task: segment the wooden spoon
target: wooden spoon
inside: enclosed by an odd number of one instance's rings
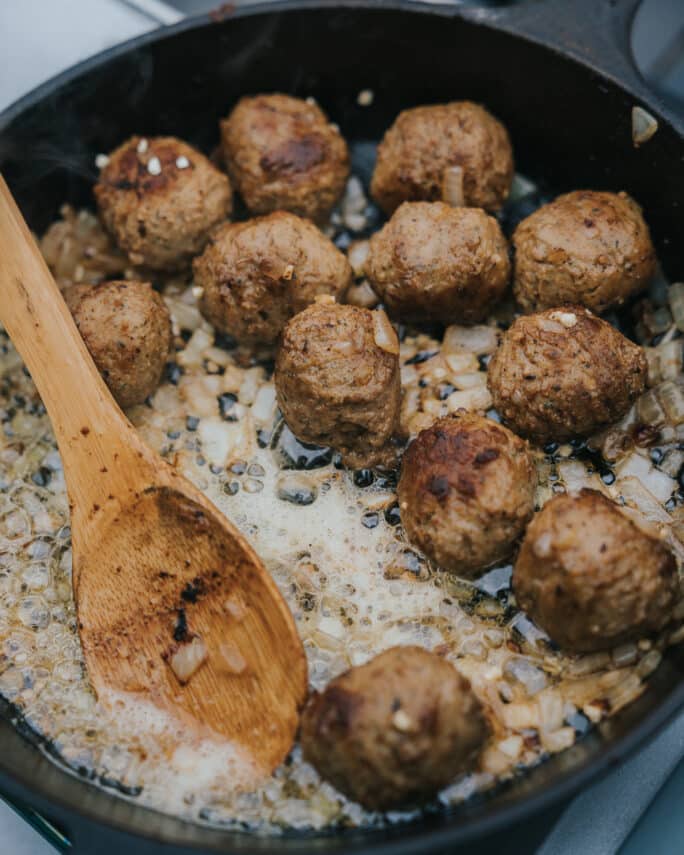
[[[171,754],[180,746],[199,746],[214,759],[235,752],[256,775],[268,773],[284,759],[292,744],[307,687],[306,659],[292,616],[269,574],[245,539],[198,490],[142,442],[102,381],[31,234],[0,175],[0,319],[26,364],[49,413],[62,457],[70,504],[74,563],[74,586],[80,634],[90,681],[101,703],[121,713],[132,713],[163,733],[165,749]]]

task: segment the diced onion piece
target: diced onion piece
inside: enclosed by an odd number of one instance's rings
[[[195,636],[188,642],[181,643],[168,658],[168,663],[180,683],[186,684],[208,658],[208,652],[205,644],[199,636]]]
[[[602,485],[597,479],[595,475],[589,473],[583,463],[577,460],[570,460],[562,462],[558,466],[558,471],[560,476],[563,480],[567,491],[573,493],[578,492],[583,488],[600,489]]]
[[[337,303],[335,297],[329,294],[320,294],[315,297],[314,300],[315,303],[321,305],[329,305]]]
[[[658,122],[653,115],[640,106],[634,106],[632,109],[632,136],[633,144],[637,147],[643,144],[652,138],[658,130]]]
[[[668,299],[672,316],[677,329],[684,332],[684,283],[679,282],[671,285],[668,291]]]
[[[674,425],[678,425],[684,421],[684,391],[681,386],[671,381],[666,381],[656,388],[657,397],[666,414],[668,421]]]
[[[202,364],[204,357],[204,353],[213,343],[213,338],[207,331],[202,328],[197,328],[193,333],[184,350],[180,351],[175,360],[181,365],[185,367],[198,366]]]
[[[684,451],[674,448],[667,452],[657,467],[672,478],[676,478],[684,465]]]
[[[539,727],[539,708],[536,702],[528,703],[511,703],[502,707],[501,712],[501,717],[505,727],[514,730],[518,730]]]
[[[557,321],[564,327],[569,329],[577,325],[577,316],[573,312],[561,311],[559,310],[552,313],[548,316]]]
[[[210,463],[219,466],[225,465],[231,456],[248,445],[247,437],[253,427],[241,421],[235,422],[226,422],[217,417],[205,417],[201,419],[197,430],[203,453]]]
[[[500,752],[514,760],[518,758],[522,751],[523,747],[523,739],[518,735],[512,735],[498,743],[497,747]]]
[[[676,482],[664,472],[654,467],[649,459],[639,453],[635,452],[626,457],[618,467],[618,481],[631,476],[637,478],[650,493],[661,502],[667,502],[676,486]]]
[[[643,349],[647,359],[647,385],[652,388],[658,384],[663,378],[661,374],[660,357],[660,352],[658,348],[652,347],[644,347]]]
[[[204,358],[213,362],[217,365],[224,368],[230,364],[233,358],[229,351],[218,347],[213,346],[206,349],[204,353]]]
[[[489,409],[492,405],[492,399],[488,389],[484,386],[479,386],[474,388],[453,392],[447,399],[447,409],[452,413],[460,409],[464,409],[470,411],[481,410],[483,411]]]
[[[195,330],[202,324],[202,317],[196,305],[189,304],[180,299],[172,297],[166,297],[165,301],[169,310],[173,322],[181,329]]]
[[[266,423],[272,419],[275,410],[276,402],[276,398],[275,387],[271,384],[263,384],[257,391],[251,411],[253,417],[257,422]]]
[[[626,667],[635,663],[638,656],[638,648],[633,642],[629,642],[613,649],[612,654],[613,665],[617,668]]]
[[[381,349],[393,355],[399,355],[399,342],[396,333],[384,311],[380,309],[373,312],[373,332],[376,345]]]
[[[573,727],[563,727],[553,732],[542,732],[541,739],[544,749],[550,753],[558,753],[568,748],[574,744],[575,740],[575,732]]]
[[[349,304],[358,307],[372,309],[378,304],[379,298],[367,280],[364,280],[357,284],[352,284],[347,291],[345,300]]]
[[[610,462],[615,462],[624,456],[633,446],[633,442],[629,434],[622,430],[616,429],[612,429],[607,431],[600,442],[600,446],[603,457]]]
[[[362,183],[357,176],[352,175],[348,180],[345,190],[345,194],[342,203],[342,216],[346,219],[353,215],[358,215],[363,212],[367,204],[367,200]]]
[[[660,651],[654,649],[650,651],[644,656],[636,667],[636,671],[639,677],[644,678],[656,670],[662,659],[662,655]]]
[[[247,669],[247,662],[240,652],[238,648],[230,643],[225,642],[220,645],[219,650],[225,669],[230,673],[236,675],[242,675]]]
[[[682,338],[659,344],[657,349],[659,357],[660,378],[664,380],[674,380],[682,373],[682,348],[684,341]]]
[[[454,384],[457,388],[462,390],[480,387],[486,385],[486,373],[482,371],[476,371],[462,374],[457,376],[453,379]]]
[[[497,349],[498,343],[498,335],[495,327],[480,325],[465,327],[454,325],[447,328],[444,335],[442,349],[443,353],[455,353],[459,351],[466,351],[481,355],[493,353]]]
[[[551,316],[544,316],[540,315],[537,319],[538,326],[545,332],[561,334],[565,332],[566,327],[558,320],[554,320]]]
[[[564,703],[562,695],[559,692],[552,689],[548,689],[541,692],[537,698],[539,709],[539,726],[541,730],[554,731],[560,728],[563,724],[564,708]]]
[[[368,240],[354,241],[349,247],[347,254],[349,262],[355,277],[360,278],[364,275],[364,267],[369,254],[370,244]]]
[[[244,378],[239,390],[238,396],[241,403],[245,405],[251,405],[255,399],[263,376],[263,372],[261,368],[257,366],[249,369],[244,372]]]
[[[472,353],[462,352],[446,353],[444,358],[448,367],[452,373],[451,377],[454,379],[458,376],[462,376],[466,374],[474,373],[478,370],[479,366],[476,356]]]
[[[444,170],[442,178],[442,197],[443,201],[452,206],[457,207],[465,206],[464,184],[464,169],[460,166],[449,166]]]
[[[618,476],[622,478],[632,476],[636,477],[642,480],[647,476],[652,466],[650,459],[637,452],[633,452],[623,459],[617,468]]]
[[[644,485],[639,478],[632,476],[618,479],[609,491],[615,497],[622,497],[626,503],[637,509],[646,519],[650,521],[668,524],[670,520],[669,515],[658,500]],[[628,510],[623,507],[623,511]]]
[[[247,614],[247,611],[244,605],[239,601],[235,599],[229,599],[224,602],[224,609],[234,620],[241,622]]]
[[[417,384],[419,379],[418,372],[415,365],[411,364],[401,366],[401,382],[402,386],[408,386]]]
[[[511,768],[511,760],[510,756],[501,751],[496,745],[485,748],[482,754],[480,764],[484,773],[494,776],[500,776]]]
[[[643,394],[638,400],[636,404],[636,409],[638,418],[644,425],[659,425],[666,421],[666,415],[659,399],[659,387],[655,390],[650,390]]]

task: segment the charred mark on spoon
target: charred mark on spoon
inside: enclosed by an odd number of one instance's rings
[[[173,633],[173,637],[176,642],[180,642],[187,641],[189,637],[187,619],[185,609],[181,607],[177,612],[177,618]]]

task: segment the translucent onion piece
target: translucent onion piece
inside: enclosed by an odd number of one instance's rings
[[[675,324],[680,331],[684,332],[684,283],[680,282],[672,284],[668,290],[668,299],[672,316]]]
[[[357,284],[352,284],[348,290],[346,296],[346,303],[363,308],[373,308],[379,303],[379,298],[367,280],[364,280]]]
[[[376,345],[381,349],[393,355],[399,355],[399,343],[397,335],[386,314],[383,310],[378,310],[373,312],[373,334]]]
[[[355,277],[360,278],[364,276],[364,267],[368,256],[370,245],[369,241],[366,240],[362,241],[356,241],[351,244],[348,250],[348,259]]]
[[[180,644],[176,650],[168,657],[168,663],[177,678],[182,684],[186,684],[208,658],[208,652],[205,644],[199,636],[195,636],[191,641]]]
[[[637,147],[643,144],[652,138],[658,130],[658,121],[648,112],[640,106],[636,106],[632,108],[632,136],[633,144]]]
[[[480,355],[492,354],[498,347],[498,335],[495,327],[480,325],[470,327],[454,326],[446,328],[442,348],[444,353],[454,353],[460,351],[466,351]]]
[[[444,169],[442,180],[442,197],[443,201],[452,206],[457,207],[465,206],[464,184],[464,171],[462,167],[458,166],[451,166]]]
[[[656,390],[660,404],[662,405],[668,420],[674,425],[678,425],[684,421],[684,391],[680,385],[671,381],[667,381],[659,386]]]

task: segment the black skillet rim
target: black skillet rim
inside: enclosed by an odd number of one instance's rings
[[[455,825],[449,825],[452,818],[448,811],[440,817],[446,827],[431,826],[429,819],[420,819],[389,830],[391,840],[385,828],[314,834],[295,834],[269,839],[272,848],[290,852],[308,852],[325,847],[326,840],[338,844],[346,840],[354,850],[396,855],[418,851],[432,851],[470,841],[477,837],[491,834],[552,806],[612,769],[663,728],[684,705],[684,684],[683,680],[659,705],[612,743],[602,745],[570,771],[559,770],[556,779],[547,789],[502,805],[496,805],[471,817],[461,815]],[[514,38],[533,42],[562,57],[564,61],[585,67],[606,78],[650,107],[658,117],[671,124],[670,118],[657,96],[647,99],[619,75],[597,69],[589,62],[562,50],[557,44],[548,44],[537,36],[511,31],[494,17],[473,19],[471,6],[455,7],[414,0],[281,0],[277,2],[249,4],[229,10],[224,17],[262,16],[270,13],[299,12],[324,8],[366,9],[401,11],[446,17],[461,17],[471,24],[507,33]],[[172,833],[159,838],[145,827],[145,817],[162,816],[157,811],[117,799],[118,806],[130,806],[131,820],[109,817],[106,812],[83,807],[36,781],[23,769],[9,769],[0,756],[0,768],[5,776],[51,803],[101,825],[147,838],[192,848],[232,842],[241,853],[263,853],[264,845],[249,845],[257,840],[252,834],[212,828],[172,818],[170,824],[193,828],[197,841]],[[112,59],[167,37],[221,22],[225,18],[210,13],[185,19],[172,26],[151,31],[93,56],[53,77],[13,103],[0,114],[0,132],[25,111],[77,77],[86,74]],[[64,775],[89,788],[104,807],[110,803],[111,795],[90,785],[65,770]]]

